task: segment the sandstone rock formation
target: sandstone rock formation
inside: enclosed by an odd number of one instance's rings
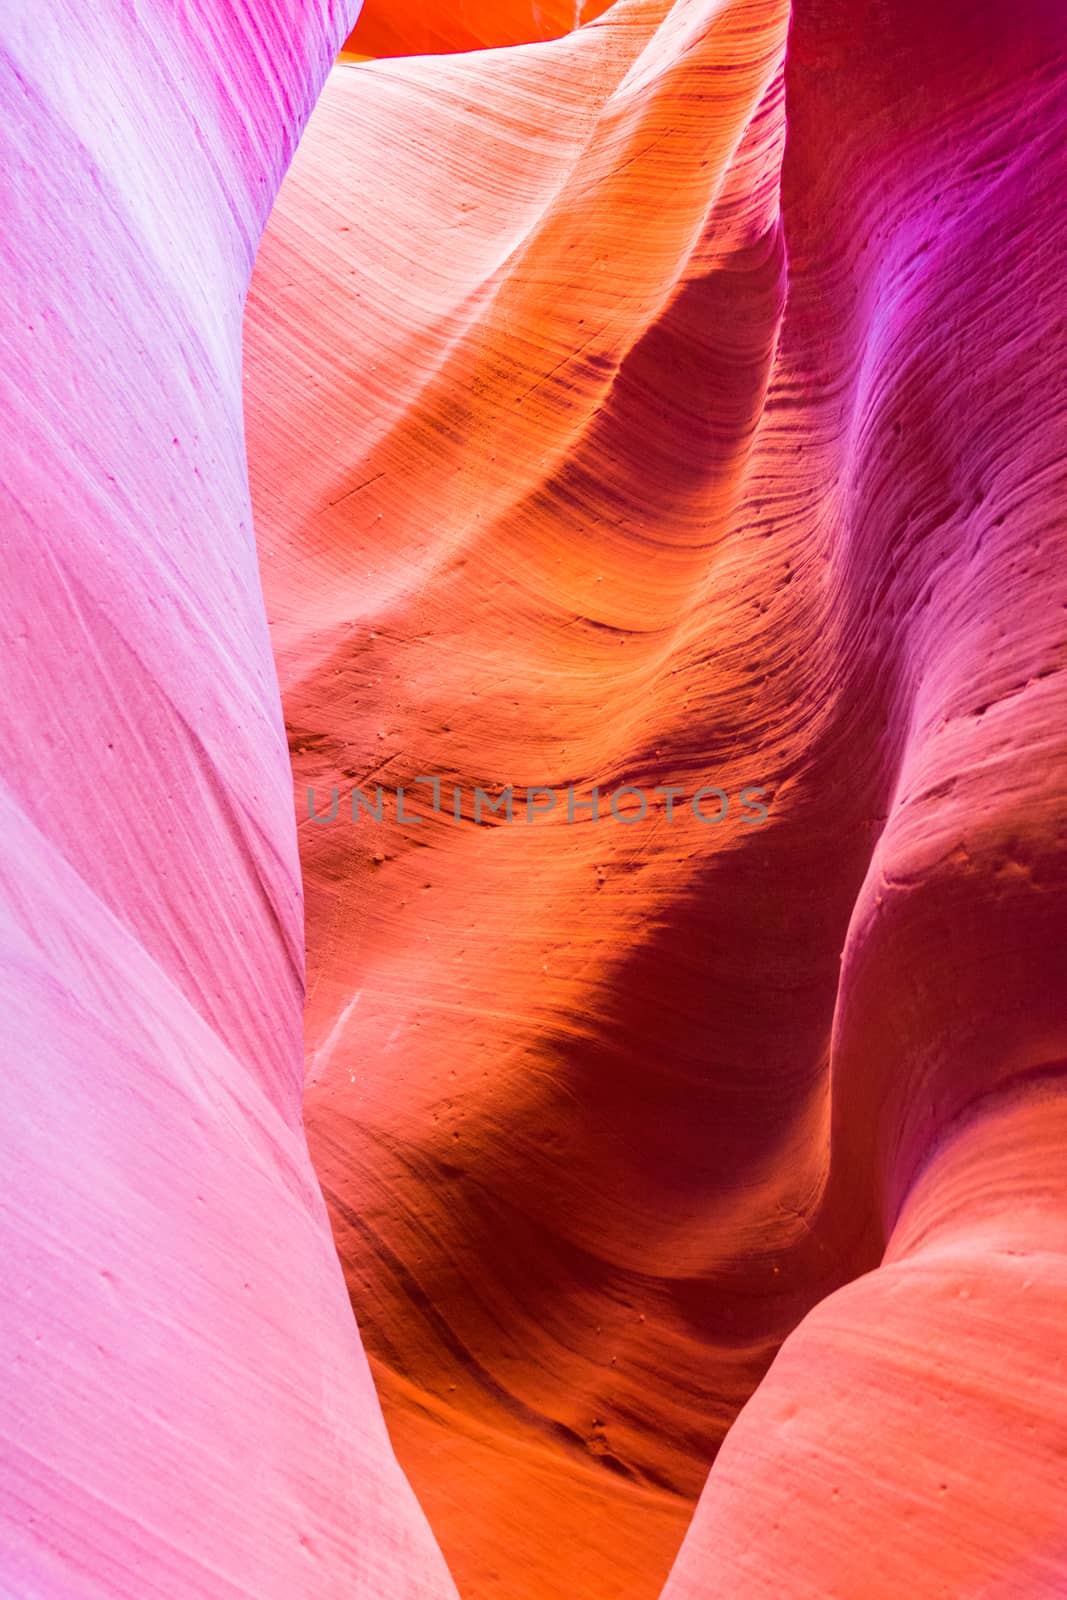
[[[1066,1286],[1064,831],[1063,325],[1064,24],[1051,4],[929,0],[868,9],[840,0],[622,0],[579,33],[506,51],[379,61],[332,74],[274,214],[256,272],[247,325],[249,452],[265,588],[293,753],[308,910],[308,1128],[353,1299],[399,1453],[468,1600],[652,1599],[707,1597],[1050,1596],[1063,1593],[1064,1375],[1058,1356]],[[455,786],[768,786],[769,825],[545,820],[512,827],[431,810],[427,774]],[[404,786],[421,821],[314,823],[305,798]],[[438,48],[435,19],[474,13],[392,7],[397,48]]]
[[[301,1126],[302,909],[289,769],[253,544],[241,416],[241,309],[258,237],[287,161],[350,17],[326,0],[243,8],[212,0],[188,6],[48,3],[5,8],[3,70],[2,472],[0,895],[2,1207],[0,1211],[0,1593],[9,1600],[455,1600],[453,1584],[392,1454],[353,1323]]]
[[[696,0],[372,2],[360,24],[340,0],[13,3],[4,19],[0,801],[0,965],[3,971],[0,1595],[35,1600],[1059,1600],[1066,1592],[1067,934],[1064,232],[1067,25],[1053,0]],[[601,790],[602,813],[476,814],[472,795]],[[763,789],[769,820],[699,817],[688,800],[702,786]],[[623,823],[605,797],[668,786],[686,799]],[[259,235],[322,82],[327,83],[268,226],[241,327]],[[349,810],[352,788],[385,795],[382,822]],[[375,61],[327,71],[341,41]]]

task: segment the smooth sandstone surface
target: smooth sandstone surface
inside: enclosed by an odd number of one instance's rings
[[[352,13],[331,3],[34,5],[4,9],[0,346],[0,650],[0,973],[0,1170],[0,1594],[22,1600],[456,1600],[453,1584],[391,1451],[347,1299],[301,1125],[302,899],[288,762],[253,542],[241,414],[241,307],[259,235],[289,157]]]
[[[575,34],[505,49],[373,61],[332,73],[267,230],[246,318],[246,409],[259,553],[295,771],[308,928],[307,1124],[351,1294],[396,1445],[466,1600],[880,1600],[908,1596],[1051,1600],[1066,1590],[1067,1407],[1061,1333],[1067,1285],[1064,555],[1064,20],[1044,0],[913,0],[873,9],[831,0],[621,0]],[[547,820],[509,827],[470,815],[473,785],[698,785],[768,786],[769,825]],[[508,8],[391,7],[391,36],[357,28],[352,51],[429,51],[514,41]],[[351,786],[406,785],[418,823],[344,821]],[[431,813],[428,773],[465,790],[465,820]],[[307,788],[343,795],[340,821],[309,821]]]
[[[0,696],[0,1134],[5,1178],[0,1216],[0,1594],[34,1600],[1059,1600],[1067,1590],[1067,1093],[1064,195],[1067,25],[1053,0],[618,0],[609,7],[409,1],[366,11],[324,0],[15,4],[3,19]],[[768,788],[769,824],[597,820],[473,821],[470,793],[506,785]],[[420,821],[314,823],[306,793],[407,785]],[[324,78],[327,84],[267,229],[242,330],[242,309],[261,230]],[[463,788],[462,820],[430,810],[426,773]],[[397,56],[326,72],[344,38],[353,53]]]

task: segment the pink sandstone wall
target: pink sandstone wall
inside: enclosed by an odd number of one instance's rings
[[[302,900],[288,763],[252,538],[241,413],[241,310],[257,241],[284,169],[351,15],[333,3],[261,4],[243,25],[229,3],[131,7],[107,0],[97,5],[10,6],[4,16],[0,412],[2,416],[0,958],[3,980],[0,1153],[0,1593],[10,1600],[454,1600],[455,1591],[391,1451],[350,1311],[301,1127]]]

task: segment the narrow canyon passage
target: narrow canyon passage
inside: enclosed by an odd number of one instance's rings
[[[357,23],[357,0],[7,0],[0,27],[0,1593],[7,1600],[1054,1600],[1067,1595],[1067,1093],[1067,355],[1064,275],[1067,13],[1053,0],[372,0]]]
[[[799,1328],[722,1454],[666,1592],[669,1597],[916,1593],[919,1567],[963,1585],[1014,1548],[1002,1512],[975,1543],[958,1538],[987,1491],[960,1478],[970,1450],[996,1447],[1012,1405],[989,1378],[973,1393],[967,1362],[998,1372],[1004,1339],[1031,1352],[1040,1392],[1062,1398],[1062,1373],[1040,1367],[1064,1284],[1062,838],[1053,776],[1064,774],[1062,542],[1050,536],[1063,455],[1061,247],[1063,32],[1051,8],[904,4],[858,25],[848,4],[618,2],[580,32],[524,46],[518,15],[369,13],[348,44],[352,52],[509,48],[375,60],[331,74],[267,228],[245,316],[246,420],[260,562],[293,759],[309,940],[305,1119],[354,1308],[398,1454],[466,1600],[654,1600],[665,1584],[720,1443],[788,1335]],[[768,823],[706,822],[686,803],[631,825],[564,805],[624,787],[765,791]],[[474,817],[474,789],[552,789],[561,803],[533,824]],[[917,1493],[897,1556],[871,1573],[860,1528],[894,1525]],[[1043,1548],[1055,1518],[1038,1493],[1017,1542]],[[924,1427],[930,1491],[902,1463],[908,1437]],[[351,789],[388,795],[382,822],[349,811]],[[911,1409],[886,1405],[904,1349]],[[987,274],[991,254],[1011,261],[1010,294]],[[942,1397],[957,1353],[966,1400]],[[1047,1257],[1037,1293],[1025,1257]],[[1037,369],[1047,405],[1027,408]]]

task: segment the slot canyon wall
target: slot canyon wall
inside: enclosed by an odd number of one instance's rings
[[[307,1125],[355,1308],[397,1448],[464,1595],[486,1600],[730,1597],[1057,1594],[1063,1586],[1064,1376],[1055,1354],[1066,1283],[1065,1136],[1063,386],[1064,27],[1051,6],[621,2],[577,33],[515,48],[512,12],[481,7],[483,53],[377,60],[331,75],[269,225],[248,304],[246,392],[251,473],[267,603],[295,769],[308,927]],[[766,785],[768,824],[651,815],[641,824],[472,816],[475,785],[590,789]],[[388,38],[369,8],[348,49],[443,50],[471,37],[469,8],[392,6]],[[350,820],[350,792],[403,789],[413,822]]]
[[[0,1592],[6,1600],[379,1600],[455,1600],[455,1591],[422,1513],[394,1461],[347,1300],[301,1124],[303,951],[300,878],[285,739],[255,557],[241,415],[241,310],[259,234],[304,122],[352,16],[327,0],[260,4],[252,20],[227,3],[74,6],[52,1],[4,7],[0,413],[2,417],[0,905],[2,1206],[0,1210]]]
[[[1067,1591],[1067,1093],[1064,194],[1067,24],[1051,0],[640,0],[439,4],[284,0],[11,4],[3,12],[3,186],[0,964],[3,973],[0,1594],[22,1600],[1053,1600]],[[764,789],[769,820],[702,821],[687,803],[622,824],[605,797],[660,786]],[[509,785],[603,793],[603,815],[474,818],[470,794]],[[349,817],[351,788],[388,793],[383,822]],[[429,774],[467,798],[434,811]]]

